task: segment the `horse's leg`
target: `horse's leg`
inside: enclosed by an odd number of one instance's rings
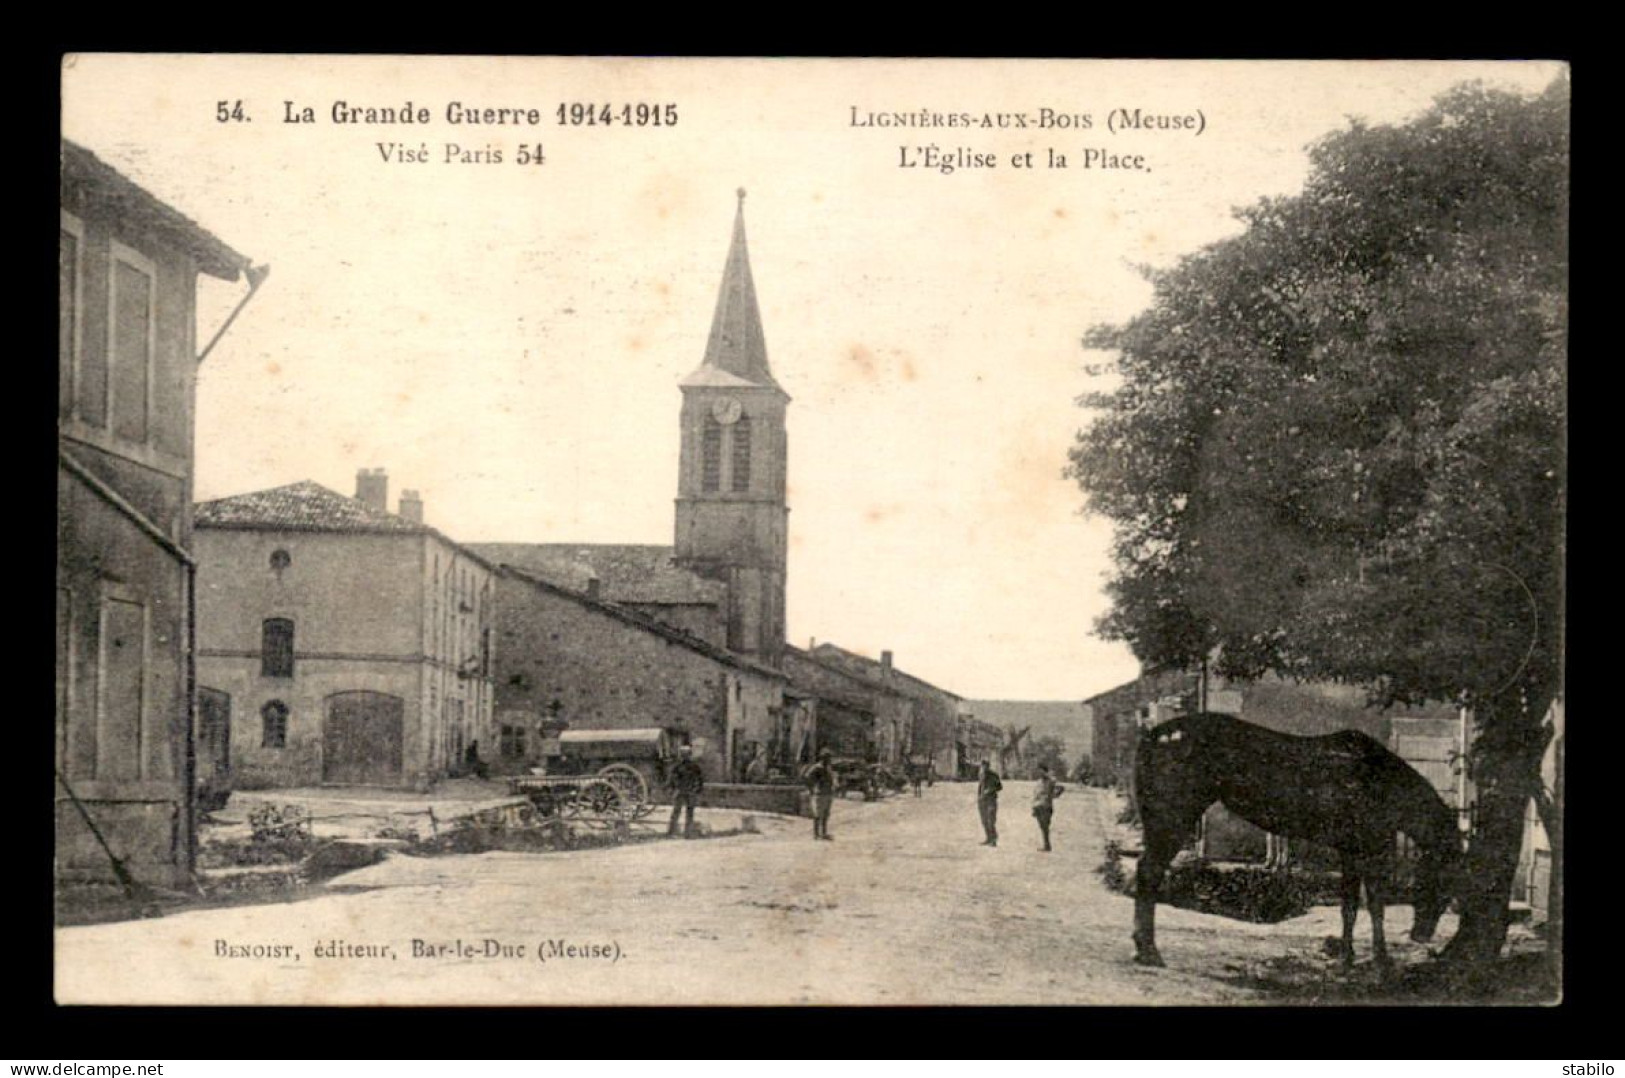
[[[1380,864],[1374,863],[1367,866],[1364,877],[1365,889],[1372,929],[1374,960],[1382,977],[1386,978],[1392,974],[1393,966],[1387,951],[1384,930],[1384,874]]]
[[[1168,868],[1179,847],[1178,836],[1170,829],[1156,828],[1146,823],[1144,847],[1136,872],[1135,926],[1133,935],[1136,951],[1134,960],[1137,964],[1161,967],[1164,963],[1155,944],[1155,908],[1160,889]]]
[[[1193,835],[1210,800],[1192,799],[1174,806],[1172,811],[1151,812],[1142,804],[1144,848],[1136,874],[1136,906],[1134,940],[1136,947],[1135,961],[1141,965],[1164,966],[1163,961],[1155,945],[1155,907],[1165,875],[1172,861],[1186,841]]]
[[[1361,879],[1357,863],[1351,856],[1344,853],[1341,857],[1341,896],[1342,936],[1340,961],[1344,970],[1351,969],[1354,959],[1354,933],[1358,912]]]

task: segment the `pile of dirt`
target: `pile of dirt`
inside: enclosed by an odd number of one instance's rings
[[[588,827],[555,818],[516,826],[468,817],[451,829],[412,845],[408,852],[426,856],[479,853],[494,851],[521,852],[557,852],[600,848],[643,842],[666,840],[668,836],[662,827],[649,825],[635,827],[624,822]],[[742,819],[739,827],[714,828],[702,822],[696,822],[695,839],[719,838],[748,832]]]

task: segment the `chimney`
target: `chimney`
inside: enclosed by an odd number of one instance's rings
[[[891,680],[893,667],[893,653],[889,650],[882,650],[881,655],[882,680],[889,682]]]
[[[388,482],[386,470],[380,467],[371,469],[363,468],[357,474],[356,499],[380,512],[387,512],[387,496]]]
[[[596,576],[590,576],[587,581],[586,595],[590,598],[597,599],[601,598],[600,591],[600,579]]]
[[[403,489],[400,496],[398,515],[409,522],[422,525],[424,521],[424,515],[423,502],[418,490]]]

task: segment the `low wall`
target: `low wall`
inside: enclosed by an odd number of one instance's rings
[[[802,787],[793,785],[707,783],[702,791],[699,803],[702,807],[743,809],[787,815],[810,816],[810,797]]]

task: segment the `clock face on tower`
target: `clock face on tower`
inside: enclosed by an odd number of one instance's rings
[[[729,398],[715,401],[712,405],[711,412],[712,417],[718,422],[725,425],[734,423],[739,419],[742,413],[742,404],[736,399]]]

